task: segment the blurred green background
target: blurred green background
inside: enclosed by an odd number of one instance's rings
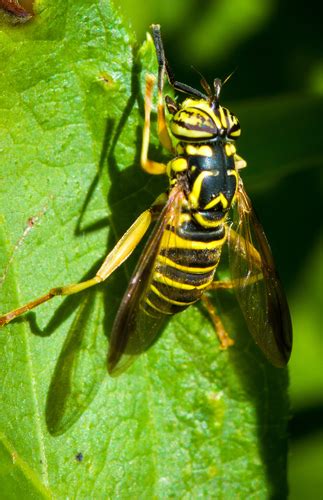
[[[280,2],[272,0],[189,0],[165,1],[147,0],[138,3],[131,0],[115,0],[136,32],[139,43],[143,40],[150,23],[161,23],[166,52],[177,79],[198,87],[199,77],[192,65],[210,81],[215,77],[224,78],[234,70],[234,75],[223,89],[222,102],[238,113],[242,126],[242,137],[238,149],[248,162],[249,168],[243,176],[271,243],[278,269],[288,294],[294,329],[294,347],[290,366],[290,393],[291,405],[289,469],[290,499],[322,498],[323,484],[323,409],[322,344],[320,327],[322,283],[322,255],[320,251],[321,209],[320,169],[323,163],[323,52],[321,18],[314,6],[300,0]]]

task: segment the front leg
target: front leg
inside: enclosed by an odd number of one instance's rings
[[[166,171],[166,165],[162,163],[151,160],[148,158],[148,154],[150,138],[150,133],[152,102],[153,88],[156,80],[154,75],[148,74],[146,77],[145,104],[145,120],[143,130],[143,136],[141,152],[141,166],[146,172],[155,175],[164,174]],[[159,83],[158,86],[158,98],[157,117],[158,137],[163,147],[172,153],[174,153],[174,149],[172,143],[167,127],[165,113],[165,108],[163,100],[162,88]],[[159,82],[162,80],[159,75]]]
[[[28,303],[12,311],[0,316],[0,327],[4,326],[17,317],[35,308],[41,304],[50,300],[55,296],[70,295],[75,294],[100,283],[104,281],[128,258],[144,236],[151,223],[161,211],[164,201],[163,196],[160,196],[151,207],[140,215],[126,232],[107,256],[94,277],[86,281],[50,289],[47,293]]]

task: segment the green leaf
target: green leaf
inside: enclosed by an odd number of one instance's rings
[[[227,352],[221,352],[210,322],[201,307],[191,308],[171,320],[159,342],[145,354],[124,374],[115,380],[104,375],[107,340],[115,314],[138,254],[97,291],[61,299],[57,298],[0,331],[1,367],[1,478],[9,497],[16,498],[22,490],[25,498],[108,497],[134,498],[261,497],[286,493],[286,426],[288,411],[286,371],[269,366],[246,333],[235,302],[229,294],[224,297],[223,318],[237,344]],[[143,116],[144,77],[147,71],[156,72],[154,50],[149,41],[139,51],[133,39],[108,1],[88,0],[78,3],[45,0],[33,21],[19,28],[3,25],[0,32],[0,52],[5,78],[0,78],[1,143],[0,226],[1,312],[6,312],[40,295],[53,286],[76,282],[93,274],[104,256],[135,218],[166,185],[165,179],[152,178],[140,171],[139,162]],[[161,156],[155,137],[150,154],[155,157]],[[86,320],[81,330],[78,318],[82,311]],[[75,459],[82,452],[83,461]]]

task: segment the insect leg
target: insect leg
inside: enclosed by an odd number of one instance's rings
[[[257,249],[248,241],[231,228],[230,227],[229,236],[229,241],[232,248],[240,254],[244,259],[249,260],[253,264],[252,269],[257,268],[259,269],[259,273],[250,273],[246,276],[242,276],[238,278],[229,280],[215,280],[208,286],[208,290],[223,289],[232,289],[240,287],[241,285],[246,286],[251,285],[264,279],[262,268],[262,259]]]
[[[251,285],[263,279],[263,275],[262,273],[258,273],[258,274],[251,275],[249,276],[236,279],[219,281],[214,281],[208,286],[207,290],[229,289],[233,289],[241,286],[243,280],[243,286],[246,286]]]
[[[149,173],[157,175],[162,174],[166,172],[166,165],[149,159],[148,154],[150,135],[150,120],[152,104],[152,96],[153,88],[155,81],[155,77],[149,73],[146,77],[145,107],[145,119],[143,131],[143,138],[141,152],[141,165],[144,170]],[[158,127],[158,134],[159,132],[159,125]],[[159,124],[159,117],[158,122]]]
[[[209,315],[221,345],[221,349],[226,349],[234,344],[234,340],[230,338],[230,337],[226,331],[221,319],[216,310],[214,306],[206,295],[203,295],[201,299]]]
[[[5,325],[22,314],[27,312],[41,304],[48,301],[54,297],[57,296],[74,294],[104,281],[127,259],[142,239],[148,228],[152,220],[160,213],[162,197],[159,197],[150,209],[143,212],[121,238],[105,259],[103,263],[94,277],[83,282],[60,287],[52,288],[49,292],[38,298],[0,317],[0,327]]]

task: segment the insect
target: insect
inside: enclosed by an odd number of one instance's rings
[[[208,297],[207,292],[222,288],[234,289],[249,330],[258,346],[273,365],[280,367],[286,364],[291,353],[292,332],[291,321],[287,301],[276,272],[271,252],[262,227],[255,214],[240,175],[240,171],[247,163],[237,155],[235,143],[241,132],[237,117],[219,103],[221,84],[220,79],[215,79],[212,88],[202,77],[200,91],[176,80],[165,56],[159,25],[152,25],[152,32],[158,63],[158,92],[157,119],[158,135],[162,146],[173,155],[167,165],[148,158],[152,99],[155,76],[146,76],[145,117],[141,155],[141,166],[147,173],[168,175],[169,189],[157,198],[153,205],[139,216],[108,255],[94,277],[84,282],[51,289],[48,293],[0,317],[0,326],[8,323],[18,316],[59,295],[75,294],[106,280],[129,256],[142,239],[152,222],[155,226],[142,253],[123,298],[112,328],[108,357],[108,370],[111,375],[119,375],[158,338],[167,319],[202,299],[210,314],[222,347],[226,348],[233,343],[223,326],[220,318]],[[216,271],[224,245],[228,245],[231,281],[216,280]],[[180,104],[167,95],[164,99],[163,89],[165,77],[174,91],[188,95]],[[169,115],[167,124],[166,107]]]

